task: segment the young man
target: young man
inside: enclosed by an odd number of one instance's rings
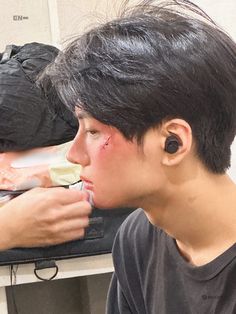
[[[74,41],[47,71],[44,77],[45,83],[50,78],[63,101],[75,111],[79,120],[79,131],[68,154],[68,160],[82,165],[82,176],[86,189],[92,193],[94,204],[100,208],[123,206],[142,207],[128,217],[117,235],[113,250],[115,272],[111,283],[108,300],[107,313],[170,314],[183,313],[236,313],[236,186],[225,173],[230,164],[230,146],[236,133],[236,44],[194,5],[185,1],[172,2],[172,6],[146,3],[140,6],[120,18],[92,30]]]

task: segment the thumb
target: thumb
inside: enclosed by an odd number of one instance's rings
[[[88,191],[84,190],[79,192],[81,193],[81,200],[88,201],[89,201],[90,197],[90,193]]]

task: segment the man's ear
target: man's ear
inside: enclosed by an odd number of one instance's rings
[[[185,120],[181,119],[172,119],[162,123],[161,129],[161,144],[164,152],[162,159],[162,164],[166,166],[171,166],[179,164],[185,157],[191,149],[192,145],[192,131],[190,126]]]

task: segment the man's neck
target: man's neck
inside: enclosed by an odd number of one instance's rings
[[[186,260],[195,265],[199,266],[210,262],[225,251],[236,242],[236,186],[227,175],[205,175],[200,174],[195,180],[190,181],[178,186],[169,187],[167,201],[162,202],[158,207],[151,207],[145,211],[150,221],[161,228],[168,234],[175,239],[179,250]]]

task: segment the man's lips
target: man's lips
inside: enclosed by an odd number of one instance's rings
[[[80,176],[80,178],[84,183],[88,183],[92,184],[92,181],[83,176]]]
[[[83,185],[84,189],[89,190],[93,190],[93,185],[92,181],[88,180],[88,179],[82,176],[80,176],[80,178],[83,182]]]

